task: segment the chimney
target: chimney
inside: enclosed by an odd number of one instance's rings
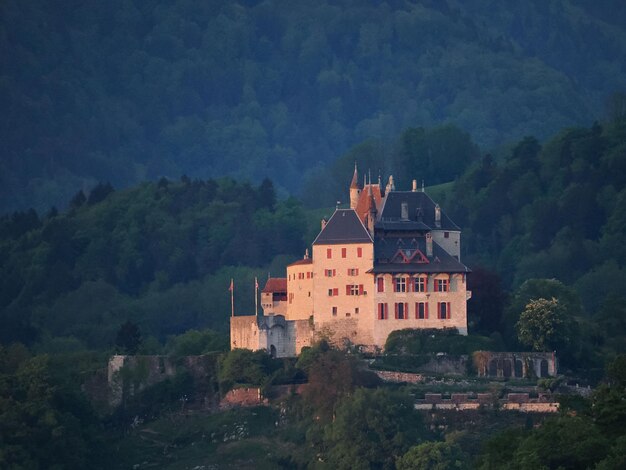
[[[321,220],[321,229],[322,231],[325,227],[327,223],[327,222],[323,217]]]
[[[305,251],[304,259],[307,260],[309,259],[309,251],[307,247]]]
[[[427,233],[426,234],[426,256],[428,257],[432,257],[433,255],[433,247],[432,236],[430,232],[429,232]]]
[[[435,226],[438,228],[442,227],[441,226],[441,210],[439,205],[437,203],[435,206]]]
[[[401,220],[407,221],[409,219],[408,216],[408,203],[406,202],[402,202],[401,205]]]
[[[393,175],[389,176],[389,180],[386,186],[385,193],[386,194],[390,193],[391,191],[395,191],[395,186],[393,176],[391,176]]]
[[[412,184],[412,192],[417,192],[417,180],[413,179]]]

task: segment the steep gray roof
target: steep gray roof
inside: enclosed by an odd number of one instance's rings
[[[337,209],[313,243],[314,244],[340,244],[363,243],[372,243],[372,239],[353,209]]]
[[[376,228],[386,230],[441,230],[460,231],[459,227],[441,210],[441,218],[440,227],[435,224],[435,203],[425,192],[401,191],[392,191],[386,196]],[[408,221],[401,218],[402,203],[407,203],[408,211]]]
[[[374,267],[372,272],[377,273],[439,273],[443,272],[454,273],[460,273],[471,272],[468,268],[454,257],[447,253],[443,248],[433,241],[433,252],[431,256],[427,256],[426,243],[425,237],[388,237],[376,236],[374,247]],[[401,249],[403,254],[398,254]]]

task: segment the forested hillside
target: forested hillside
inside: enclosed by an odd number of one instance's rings
[[[228,175],[257,182],[269,175],[282,193],[300,194],[303,176],[314,180],[322,168],[355,144],[369,138],[389,139],[406,127],[430,127],[449,122],[468,132],[483,149],[534,134],[540,141],[567,125],[588,125],[603,114],[604,101],[612,92],[626,89],[626,43],[623,2],[563,0],[511,2],[440,0],[373,2],[339,1],[191,1],[128,0],[65,2],[5,0],[0,5],[0,211],[35,207],[41,212],[66,203],[79,186],[87,190],[100,181],[109,181],[118,188],[165,176],[176,179],[183,173],[203,179]]]
[[[70,211],[60,214],[54,211],[40,218],[33,210],[0,218],[0,321],[0,341],[7,344],[13,341],[43,344],[45,349],[75,350],[84,348],[107,349],[114,345],[118,328],[128,320],[138,324],[144,337],[152,336],[162,342],[170,335],[208,326],[226,332],[230,312],[229,281],[234,276],[238,313],[254,312],[254,276],[263,283],[273,258],[280,254],[275,275],[281,274],[286,260],[291,261],[304,253],[306,220],[298,202],[292,199],[276,201],[272,183],[268,180],[255,187],[228,179],[192,181],[185,177],[179,182],[144,183],[130,190],[115,191],[108,185],[99,185],[86,197],[81,191],[72,198]]]

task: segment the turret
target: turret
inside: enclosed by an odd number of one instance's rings
[[[368,186],[368,206],[369,204],[367,219],[367,228],[373,238],[374,235],[374,228],[377,214],[376,203],[373,195],[371,182]]]
[[[358,174],[356,162],[355,163],[354,173],[350,187],[350,209],[356,209],[361,191],[358,182]]]

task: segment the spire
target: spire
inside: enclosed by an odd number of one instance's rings
[[[355,167],[353,176],[349,191],[350,193],[350,208],[356,209],[361,190],[358,183],[358,174],[356,160],[355,163]]]
[[[350,187],[350,189],[359,189],[358,180],[357,162],[355,161],[354,173]]]

